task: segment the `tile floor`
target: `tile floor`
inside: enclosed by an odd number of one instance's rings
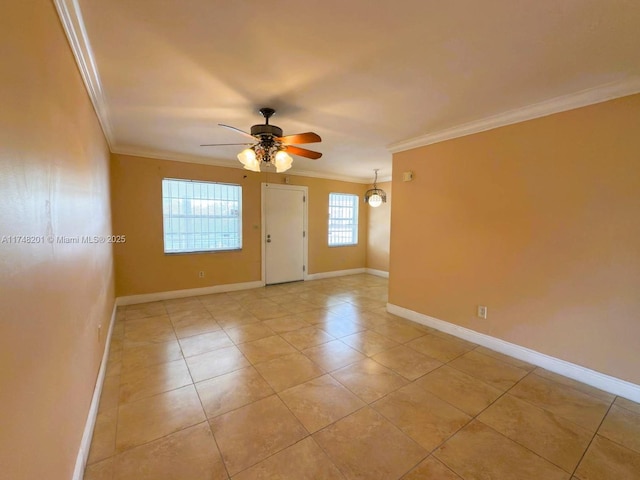
[[[104,387],[84,480],[147,479],[205,480],[296,479],[379,479],[383,480],[562,479],[640,479],[640,405],[386,313],[387,281],[375,276],[358,275],[130,306],[118,310]]]

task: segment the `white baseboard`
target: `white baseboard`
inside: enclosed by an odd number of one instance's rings
[[[316,280],[335,277],[351,275],[356,274],[366,273],[366,268],[357,268],[355,269],[339,270],[337,271],[325,272],[310,274],[306,274],[305,280]]]
[[[388,271],[376,270],[378,269],[365,268],[365,273],[377,276],[384,278],[389,278],[389,273]]]
[[[484,334],[395,305],[387,303],[387,311],[393,314],[452,335],[529,363],[600,389],[636,402],[640,402],[640,386],[548,355]]]
[[[249,289],[264,287],[263,281],[253,281],[241,283],[218,285],[192,289],[188,289],[160,292],[119,297],[116,300],[116,305],[121,306],[145,303],[156,301],[204,295]]]
[[[98,412],[99,404],[106,372],[113,328],[115,322],[117,305],[114,304],[107,335],[103,354],[100,367],[96,381],[90,406],[74,469],[73,480],[82,480],[88,457],[93,433]]]

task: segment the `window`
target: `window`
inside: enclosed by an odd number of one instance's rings
[[[162,179],[164,247],[164,253],[198,252],[242,249],[242,186],[236,185],[186,180]]]
[[[329,198],[329,217],[328,240],[328,246],[355,245],[358,243],[358,196],[349,194],[330,193]]]

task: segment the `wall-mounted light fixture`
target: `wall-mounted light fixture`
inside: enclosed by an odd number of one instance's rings
[[[381,189],[377,188],[377,183],[378,169],[374,169],[375,177],[372,189],[367,190],[364,197],[364,202],[369,204],[371,207],[375,208],[379,206],[387,201],[386,197],[386,193]]]

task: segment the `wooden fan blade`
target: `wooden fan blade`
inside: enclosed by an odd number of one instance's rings
[[[217,124],[220,126],[233,130],[237,132],[253,139],[257,138],[246,132],[235,127],[223,124]]]
[[[280,137],[278,139],[283,145],[300,144],[321,142],[321,137],[315,133],[310,132],[303,133],[297,134]]]
[[[202,144],[199,146],[233,146],[248,145],[252,145],[255,143],[224,143],[222,144]]]
[[[322,155],[322,153],[317,152],[294,146],[288,145],[285,147],[285,151],[292,154],[308,158],[315,160],[320,158]]]

